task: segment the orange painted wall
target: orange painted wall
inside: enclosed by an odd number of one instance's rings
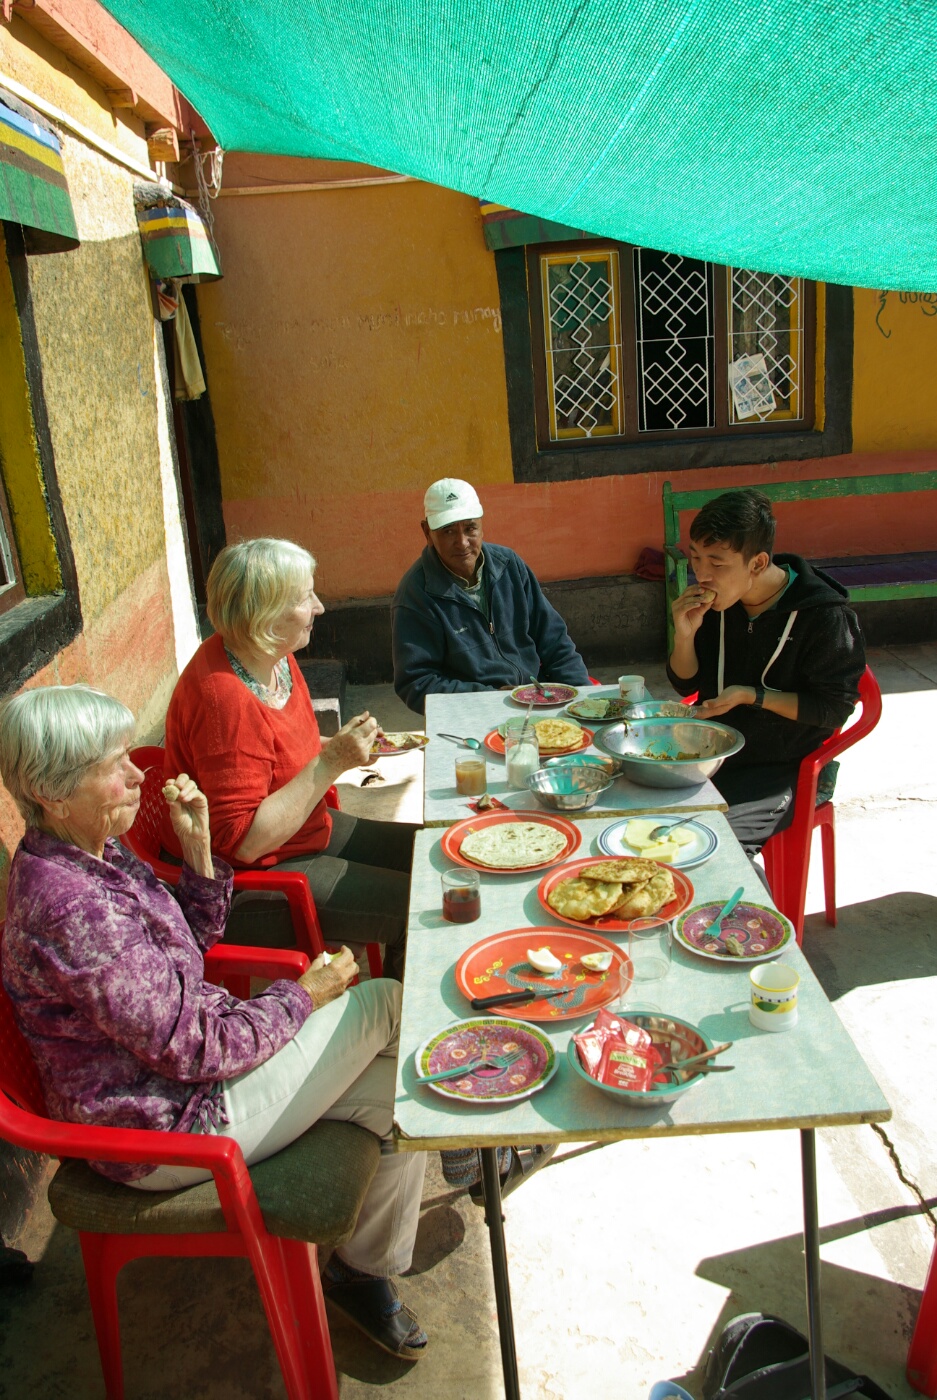
[[[319,559],[318,585],[328,601],[390,594],[424,543],[419,530],[423,489],[439,475],[467,476],[481,489],[489,537],[513,546],[546,580],[631,572],[644,545],[661,545],[661,474],[539,485],[515,485],[512,476],[495,260],[485,249],[476,203],[465,196],[415,182],[403,185],[218,200],[214,210],[226,276],[198,292],[209,382],[218,434],[225,519],[229,539],[266,533],[288,535],[309,547]],[[937,363],[937,319],[930,304],[856,291],[854,452],[834,459],[674,473],[681,489],[814,477],[937,469],[937,395],[924,391]],[[931,548],[937,531],[937,500],[915,495],[867,503],[844,501],[827,510],[790,506],[779,511],[779,545],[812,554],[855,554]],[[260,157],[232,157],[225,165],[225,186],[349,175],[325,162],[281,163]]]

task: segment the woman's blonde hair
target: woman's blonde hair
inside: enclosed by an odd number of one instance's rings
[[[235,648],[246,644],[271,655],[277,652],[280,639],[273,628],[282,613],[301,596],[315,570],[316,561],[308,551],[291,541],[272,538],[258,538],[225,547],[213,562],[207,581],[207,613],[216,631]]]
[[[90,768],[122,748],[134,736],[135,724],[133,713],[118,700],[85,684],[66,686],[46,686],[22,692],[0,707],[0,776],[28,826],[41,825],[44,813],[37,796],[50,800],[64,800],[72,795]]]

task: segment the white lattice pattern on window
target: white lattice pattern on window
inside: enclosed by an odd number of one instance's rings
[[[706,406],[706,426],[712,423],[710,369],[706,345],[712,335],[708,284],[703,264],[674,255],[665,255],[648,268],[639,252],[638,269],[638,337],[639,390],[646,404],[662,411],[672,430],[685,426],[690,410]],[[664,341],[661,330],[671,339]]]
[[[730,363],[742,354],[763,354],[776,401],[797,416],[801,416],[798,408],[802,331],[802,303],[800,278],[760,273],[738,268],[731,270],[729,357]],[[751,415],[761,421],[772,416],[772,409]],[[730,395],[730,416],[734,416]]]
[[[618,430],[620,387],[614,330],[614,289],[602,269],[608,265],[579,259],[567,265],[553,265],[548,275],[548,362],[552,380],[551,437],[557,438],[559,429],[589,438],[599,428]]]

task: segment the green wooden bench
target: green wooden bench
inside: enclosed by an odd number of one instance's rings
[[[903,598],[937,597],[937,552],[924,552],[887,555],[812,560],[846,588],[852,603],[887,601]],[[886,475],[845,477],[759,484],[758,488],[773,502],[821,502],[859,496],[874,496],[937,490],[937,471]],[[724,487],[691,491],[674,491],[668,480],[663,487],[664,541],[668,654],[673,644],[672,603],[688,585],[688,562],[680,546],[680,512],[695,511],[730,488]]]

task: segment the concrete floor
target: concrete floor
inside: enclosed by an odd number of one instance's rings
[[[818,1136],[825,1339],[827,1352],[877,1380],[895,1400],[913,1400],[902,1369],[934,1237],[937,1200],[934,996],[937,986],[937,866],[933,860],[937,788],[937,646],[878,649],[870,659],[886,697],[882,724],[844,759],[837,793],[839,926],[824,924],[818,850],[812,865],[804,950],[895,1109],[888,1125],[820,1131]],[[655,1379],[675,1378],[697,1398],[706,1351],[729,1317],[747,1310],[773,1311],[804,1328],[799,1139],[794,1131],[621,1144],[553,1165],[509,1200],[506,1215],[522,1390],[525,1400],[643,1400]],[[121,1276],[121,1317],[128,1400],[279,1400],[284,1392],[250,1273],[240,1261],[138,1262]],[[432,1337],[427,1355],[413,1368],[385,1357],[338,1320],[333,1341],[343,1400],[365,1400],[391,1384],[405,1400],[488,1400],[503,1394],[488,1249],[480,1211],[447,1188],[431,1158],[416,1258],[402,1289]],[[96,1400],[104,1395],[76,1240],[41,1208],[18,1243],[38,1263],[31,1287],[0,1290],[0,1396],[36,1400]],[[387,783],[356,792],[360,773],[343,783],[343,806],[372,814],[418,819],[419,781],[399,760],[381,760]],[[387,686],[351,690],[348,711],[370,707],[388,728],[415,726]],[[650,687],[664,694],[662,667],[646,667]]]

